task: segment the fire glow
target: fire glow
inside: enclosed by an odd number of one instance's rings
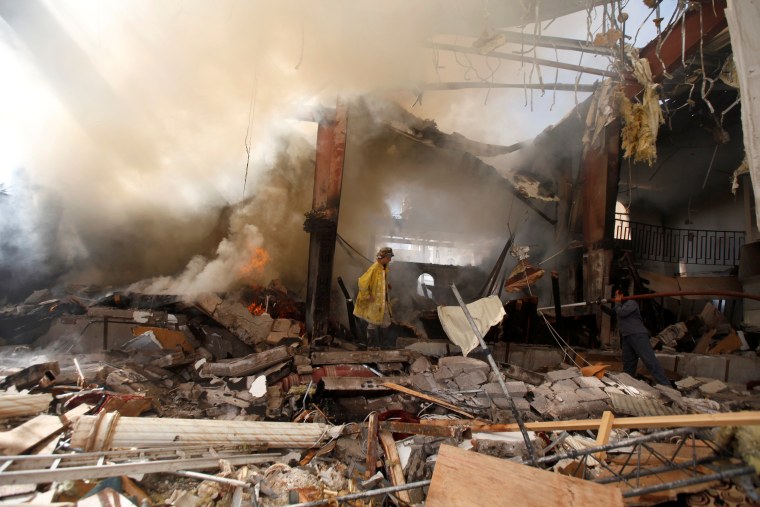
[[[240,271],[243,276],[248,277],[262,274],[264,269],[270,260],[270,255],[263,247],[255,247],[251,253],[251,257],[245,265],[241,267]]]
[[[262,315],[266,312],[266,308],[265,307],[254,302],[255,303],[252,303],[247,307],[249,312],[254,315]]]

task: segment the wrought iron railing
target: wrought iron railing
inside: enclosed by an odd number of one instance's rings
[[[632,250],[637,259],[677,263],[730,266],[738,266],[740,251],[745,242],[745,231],[719,231],[692,229],[678,229],[628,221],[627,215],[617,213],[614,234],[615,240],[621,247]]]

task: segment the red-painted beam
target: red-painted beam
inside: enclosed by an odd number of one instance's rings
[[[654,81],[658,82],[662,80],[665,74],[665,69],[669,75],[682,64],[682,59],[688,58],[698,51],[700,47],[700,40],[709,41],[728,26],[725,15],[726,0],[702,0],[694,3],[700,6],[688,11],[683,17],[664,29],[662,40],[655,38],[639,51],[639,56],[648,59]],[[632,97],[641,92],[642,88],[632,75],[626,77],[625,93],[628,97]]]
[[[332,114],[324,110],[319,119],[316,147],[316,158],[311,218],[307,219],[310,241],[306,306],[307,306],[306,327],[313,337],[325,334],[328,322],[338,216],[339,212],[347,135],[348,107],[340,102]]]

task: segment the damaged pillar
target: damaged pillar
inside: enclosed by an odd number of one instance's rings
[[[342,181],[346,142],[348,107],[339,101],[334,112],[322,116],[319,120],[317,136],[316,159],[312,210],[307,213],[304,229],[310,236],[306,306],[306,330],[314,337],[326,334],[329,314],[333,267]]]
[[[620,121],[618,115],[618,96],[614,86],[608,79],[595,93],[586,120],[586,129],[581,164],[583,215],[583,235],[587,256],[584,266],[585,297],[587,301],[604,297],[613,257],[613,236],[620,163]],[[610,348],[610,328],[608,318],[605,325],[601,327],[600,339],[604,348]]]

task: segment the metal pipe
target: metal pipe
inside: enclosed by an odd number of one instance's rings
[[[290,505],[290,507],[315,507],[330,504],[335,504],[352,500],[366,498],[402,491],[424,487],[430,485],[431,480],[425,480],[402,485],[376,489],[360,493],[355,493],[343,496],[318,500]]]
[[[536,457],[533,447],[521,416],[508,390],[503,377],[494,359],[490,350],[486,344],[482,335],[472,317],[455,284],[451,283],[451,288],[468,322],[479,341],[481,347],[486,355],[492,370],[497,378],[498,382],[510,405],[511,410],[520,429],[532,464],[536,466]]]
[[[647,487],[635,488],[624,492],[622,496],[626,498],[634,497],[683,487],[698,484],[719,480],[723,480],[741,476],[752,475],[756,473],[754,467],[750,466],[741,467],[723,471],[713,474],[699,476]]]
[[[203,480],[211,481],[234,486],[239,487],[247,488],[252,486],[252,484],[247,482],[213,475],[190,471],[176,471],[172,474],[186,477]]]
[[[642,294],[623,296],[620,301],[647,299],[663,297],[703,296],[720,296],[728,298],[750,299],[760,301],[760,295],[756,294],[732,291],[674,291],[672,292],[666,292]],[[615,299],[598,299],[600,300],[589,301],[560,305],[563,308],[586,306],[595,304],[614,303]],[[544,307],[538,308],[537,311],[553,310],[553,306]]]
[[[540,58],[528,57],[522,55],[497,51],[492,51],[486,54],[482,54],[477,48],[436,42],[423,43],[423,47],[439,50],[476,55],[486,58],[495,58],[514,61],[525,62],[530,62],[539,65],[606,77],[619,77],[618,73],[606,70]],[[552,90],[552,85],[548,84],[544,87],[548,90]]]

